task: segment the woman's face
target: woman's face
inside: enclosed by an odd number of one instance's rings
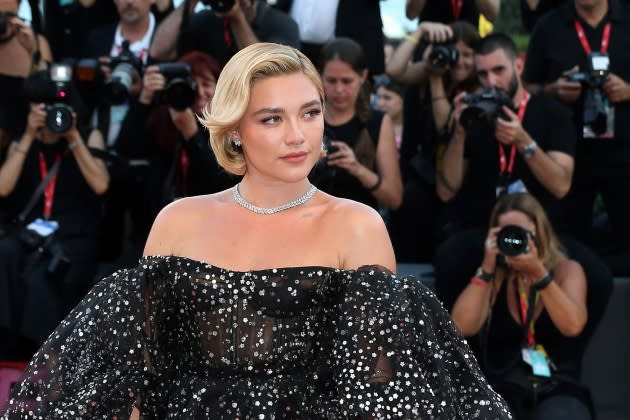
[[[459,52],[459,58],[455,66],[451,69],[451,73],[453,78],[455,82],[461,82],[469,78],[473,74],[474,70],[474,50],[470,47],[466,45],[463,41],[457,41],[454,46]]]
[[[357,73],[348,63],[338,59],[334,59],[326,63],[323,70],[322,75],[327,107],[332,111],[343,112],[354,109],[362,84],[367,76],[367,70],[362,74]]]
[[[526,214],[518,210],[511,210],[499,215],[497,222],[499,227],[503,227],[507,225],[516,225],[521,227],[535,234],[536,234],[536,226],[533,220]]]
[[[193,106],[193,111],[198,114],[201,114],[205,106],[209,105],[214,95],[216,86],[216,79],[211,72],[206,72],[202,74],[193,77],[197,85],[197,92],[195,104]]]
[[[255,82],[252,87],[250,101],[246,110],[238,125],[238,129],[246,162],[248,174],[257,174],[269,180],[281,180],[285,182],[299,182],[305,179],[320,157],[324,126],[321,100],[318,91],[312,81],[302,72],[285,75],[269,77]]]
[[[403,98],[396,92],[386,88],[385,86],[380,86],[377,90],[378,101],[377,102],[377,109],[388,114],[392,119],[397,120],[400,115],[401,115],[403,107]]]

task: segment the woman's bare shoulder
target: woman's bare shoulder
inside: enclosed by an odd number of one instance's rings
[[[171,253],[178,238],[186,237],[188,233],[195,231],[203,220],[207,220],[218,208],[228,204],[230,195],[229,189],[218,193],[182,198],[171,203],[166,206],[159,212],[154,221],[145,248],[145,255],[158,255],[160,254],[167,255]]]

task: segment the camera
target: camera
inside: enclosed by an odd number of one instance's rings
[[[213,11],[218,12],[226,12],[230,10],[234,7],[235,0],[202,0],[202,3],[207,6],[210,6]]]
[[[487,87],[478,93],[464,95],[463,102],[469,105],[463,110],[460,116],[460,122],[467,132],[473,132],[478,133],[486,129],[494,129],[497,119],[500,117],[506,118],[505,114],[501,108],[507,105],[510,109],[514,109],[513,101],[503,90]]]
[[[588,71],[584,72],[577,72],[566,75],[566,79],[571,82],[580,82],[585,89],[583,114],[584,124],[590,126],[593,132],[598,135],[606,132],[608,122],[604,97],[601,87],[608,80],[610,60],[608,54],[599,52],[591,52],[588,57]]]
[[[12,16],[3,11],[0,11],[0,35],[2,35],[7,31],[9,18]]]
[[[162,63],[158,65],[159,71],[166,79],[166,85],[163,91],[160,92],[156,100],[159,103],[165,104],[173,108],[178,111],[184,110],[194,104],[196,97],[196,84],[191,75],[191,70],[189,65],[185,63],[173,62],[171,63]]]
[[[338,147],[332,145],[331,143],[331,139],[326,135],[324,135],[323,140],[323,144],[325,151],[326,149],[326,153],[327,159],[329,155],[338,151]]]
[[[62,279],[69,269],[71,262],[65,253],[62,245],[57,240],[54,234],[46,236],[42,236],[30,229],[24,228],[20,233],[19,238],[23,245],[31,252],[37,252],[40,256],[47,255],[51,258],[47,266],[48,273],[51,278]]]
[[[497,234],[497,247],[504,256],[516,256],[524,254],[529,251],[529,238],[533,236],[532,232],[517,225],[507,225],[501,228]]]
[[[428,57],[430,62],[433,67],[438,68],[442,68],[451,67],[456,64],[459,58],[459,52],[452,43],[438,43],[433,45]]]
[[[29,102],[41,103],[45,103],[46,116],[45,121],[46,127],[55,133],[64,133],[73,127],[73,117],[74,109],[69,104],[72,87],[72,67],[66,64],[53,64],[50,68],[48,74],[37,73],[25,79],[24,84],[24,92]]]
[[[124,40],[122,44],[121,51],[119,55],[115,57],[110,57],[110,61],[108,65],[112,70],[109,78],[105,81],[99,60],[92,58],[87,58],[79,59],[74,67],[75,75],[76,80],[80,87],[82,92],[89,96],[94,93],[99,92],[106,102],[112,105],[118,105],[124,103],[129,96],[129,92],[133,82],[133,76],[135,71],[142,75],[143,64],[142,60],[136,56],[130,49],[128,40]]]

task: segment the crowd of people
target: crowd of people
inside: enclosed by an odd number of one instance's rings
[[[495,21],[500,14],[500,0],[406,0],[406,17],[419,20],[417,29],[398,40],[384,40],[379,1],[332,0],[323,2],[271,0],[197,1],[114,0],[110,3],[90,0],[31,2],[33,19],[30,26],[17,15],[21,0],[0,0],[0,142],[0,328],[4,338],[0,358],[28,359],[53,330],[101,278],[119,269],[132,269],[144,255],[153,223],[179,199],[222,193],[240,182],[233,199],[257,198],[245,180],[253,172],[264,178],[274,162],[252,155],[260,146],[236,129],[230,113],[243,117],[243,104],[214,98],[223,69],[239,52],[255,44],[272,43],[295,48],[311,61],[321,82],[322,149],[307,176],[310,183],[324,193],[362,203],[379,214],[392,244],[396,262],[432,263],[435,271],[436,294],[462,333],[467,337],[485,375],[518,418],[559,418],[556,410],[571,406],[570,418],[592,418],[594,411],[588,388],[579,382],[581,356],[607,305],[614,275],[629,275],[630,235],[628,188],[630,171],[630,125],[630,64],[625,55],[630,5],[624,0],[521,1],[521,12],[531,37],[526,51],[519,51],[508,33],[480,33],[480,20]],[[535,385],[520,371],[540,359],[547,368]],[[197,254],[186,248],[182,255],[210,263],[227,250]],[[266,127],[282,122],[284,110],[259,114]],[[230,146],[220,153],[208,140],[214,129]],[[520,253],[509,255],[502,243],[526,242]],[[504,226],[519,226],[524,236],[503,238]],[[310,264],[356,270],[360,264],[338,266],[325,259]],[[290,266],[302,260],[272,260],[269,266]],[[167,249],[160,245],[156,254],[177,255],[177,245]],[[225,260],[227,268],[253,268]],[[394,270],[391,264],[361,259]],[[289,85],[278,87],[291,96]],[[258,228],[246,221],[254,236]]]

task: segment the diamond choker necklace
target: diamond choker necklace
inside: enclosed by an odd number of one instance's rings
[[[268,208],[258,207],[248,202],[240,195],[239,188],[239,183],[232,188],[233,197],[239,205],[252,212],[259,214],[271,215],[285,210],[299,206],[305,203],[314,196],[317,190],[316,186],[311,185],[307,192],[300,197],[294,200],[276,207]]]

